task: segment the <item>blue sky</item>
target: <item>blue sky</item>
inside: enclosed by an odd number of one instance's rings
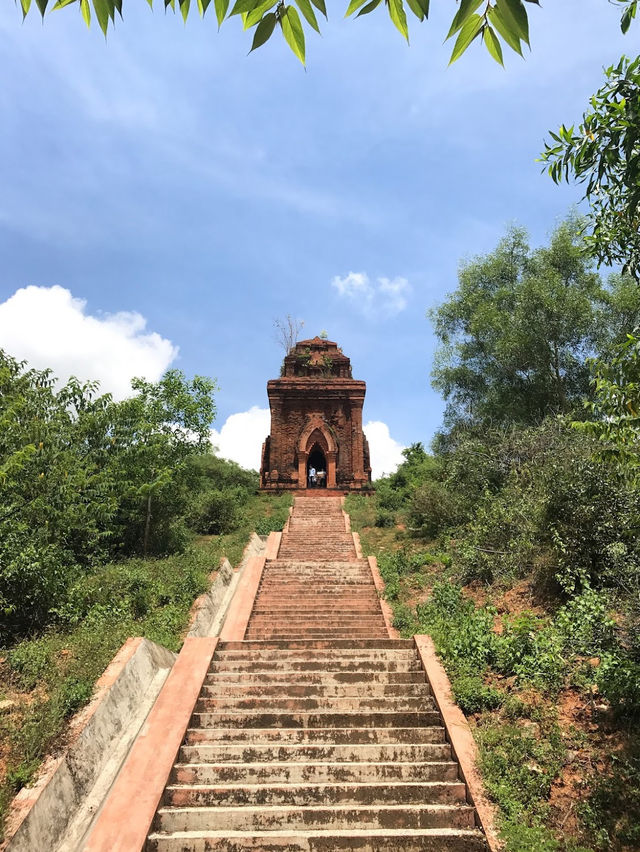
[[[435,342],[425,312],[455,288],[459,260],[492,250],[509,222],[528,226],[533,243],[540,243],[581,194],[576,188],[556,188],[535,161],[548,129],[579,118],[590,94],[602,83],[602,67],[635,50],[638,30],[620,36],[617,9],[604,0],[549,0],[544,8],[530,7],[533,50],[524,61],[509,53],[504,72],[476,45],[454,66],[447,68],[450,45],[441,44],[455,3],[435,0],[431,21],[413,25],[409,49],[381,10],[364,19],[343,22],[341,5],[331,4],[322,37],[308,35],[306,72],[279,38],[247,58],[249,41],[234,19],[217,31],[214,16],[188,21],[128,0],[124,19],[105,41],[96,25],[87,31],[75,7],[48,15],[43,27],[36,12],[22,24],[20,10],[8,1],[0,7],[0,60],[4,65],[0,105],[0,343],[18,356],[53,365],[59,372],[96,373],[108,388],[119,388],[129,368],[152,372],[168,364],[218,378],[218,430],[231,415],[267,407],[265,381],[277,375],[282,354],[274,340],[273,319],[290,313],[305,320],[305,337],[326,329],[352,359],[355,377],[368,381],[365,419],[387,424],[395,448],[419,440],[428,442],[440,422],[443,404],[428,383]],[[237,443],[258,442],[246,417],[227,429]]]

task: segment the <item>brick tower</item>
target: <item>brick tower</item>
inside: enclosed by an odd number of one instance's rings
[[[261,490],[305,489],[308,482],[308,471],[312,467],[327,474],[317,487],[335,491],[358,491],[369,488],[371,473],[368,443],[362,429],[362,411],[367,383],[352,379],[350,360],[334,342],[316,337],[296,344],[285,358],[280,378],[268,381],[267,388],[271,414],[271,433],[263,444],[260,476]]]

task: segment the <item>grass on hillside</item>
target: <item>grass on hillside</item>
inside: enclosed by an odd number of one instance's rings
[[[456,700],[468,718],[479,747],[480,767],[488,793],[498,806],[501,834],[508,852],[637,852],[640,848],[640,739],[637,726],[603,699],[597,684],[602,661],[594,649],[615,641],[615,629],[597,592],[556,607],[539,595],[532,579],[492,586],[476,583],[462,587],[449,554],[439,552],[435,544],[416,537],[405,528],[401,511],[389,523],[388,512],[379,510],[376,497],[348,496],[346,503],[354,530],[360,534],[365,554],[377,555],[387,597],[393,608],[395,626],[405,635],[430,633],[449,675]]]
[[[101,567],[72,587],[66,604],[56,614],[55,626],[0,651],[0,841],[8,807],[13,796],[33,778],[44,757],[64,745],[65,722],[90,699],[95,683],[120,647],[130,636],[143,636],[174,651],[180,649],[188,625],[190,609],[195,599],[207,589],[222,557],[226,556],[234,566],[238,564],[251,532],[266,534],[272,529],[281,529],[288,515],[291,496],[257,494],[243,507],[241,524],[226,535],[199,537],[185,553],[164,558],[129,559]]]

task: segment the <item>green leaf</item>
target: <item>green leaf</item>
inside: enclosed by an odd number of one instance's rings
[[[264,16],[256,28],[250,52],[262,46],[272,35],[277,21],[276,14],[272,12]]]
[[[110,9],[111,5],[108,0],[93,0],[93,7],[100,27],[104,35],[106,36],[110,14]]]
[[[483,22],[482,15],[474,14],[467,19],[459,34],[453,49],[449,64],[450,65],[457,60],[479,34],[482,28]]]
[[[36,0],[36,3],[41,14],[44,18],[44,16],[48,2],[48,0]]]
[[[266,12],[268,12],[280,0],[264,0],[257,8],[250,12],[245,14],[244,19],[244,29],[248,29],[254,26],[261,21]]]
[[[408,42],[409,40],[409,35],[406,14],[404,9],[403,0],[388,0],[389,15],[395,26]]]
[[[77,0],[57,0],[57,1],[53,7],[52,6],[52,11],[58,9],[63,8],[75,2],[77,2]]]
[[[296,9],[291,6],[286,6],[284,11],[279,20],[284,37],[287,43],[296,56],[299,58],[303,65],[305,64],[305,40],[304,33],[300,19]]]
[[[228,8],[229,4],[229,0],[214,0],[214,4],[218,26],[220,27],[226,15]]]
[[[509,46],[513,50],[521,56],[523,55],[522,51],[521,42],[517,35],[509,28],[509,23],[504,21],[500,13],[500,9],[496,6],[491,8],[488,13],[488,18],[490,22],[495,28],[502,38]]]
[[[490,54],[500,65],[504,67],[502,49],[498,39],[493,29],[488,25],[483,32],[483,38],[486,46]]]
[[[198,0],[198,8],[200,14],[203,18],[210,4],[211,0]]]
[[[90,25],[91,15],[89,3],[89,0],[80,0],[80,5],[82,16],[88,28]]]
[[[184,23],[186,23],[190,6],[190,0],[179,0],[180,11],[181,11]]]
[[[481,4],[482,0],[461,0],[459,9],[454,18],[446,38],[445,41],[451,37],[462,28],[468,17],[474,13]]]
[[[357,17],[368,14],[372,11],[379,6],[382,0],[370,0],[370,2],[365,5],[358,13]]]
[[[236,1],[230,13],[231,16],[250,12],[260,6],[262,0],[236,0]]]
[[[407,4],[415,16],[421,21],[423,21],[425,16],[422,6],[418,0],[407,0]]]
[[[318,9],[328,20],[328,17],[324,0],[310,0],[317,10]]]
[[[25,16],[26,17],[30,7],[31,0],[21,0],[21,4],[23,15],[23,20]]]
[[[296,0],[298,7],[309,24],[320,34],[320,31],[316,16],[311,5],[310,0]]]
[[[345,17],[349,17],[354,11],[364,5],[367,0],[350,0],[349,4],[345,13]]]
[[[627,33],[631,23],[634,18],[635,18],[637,9],[637,3],[633,1],[625,10],[621,18],[621,30],[623,34]]]
[[[496,0],[496,4],[500,9],[504,21],[510,17],[512,23],[509,28],[524,42],[529,46],[529,29],[527,12],[521,0]]]

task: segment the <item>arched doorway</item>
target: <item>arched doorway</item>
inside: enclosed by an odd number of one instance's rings
[[[322,486],[329,489],[336,488],[336,461],[338,453],[338,447],[334,436],[320,415],[311,415],[298,440],[297,449],[298,483],[304,487],[309,487],[309,471],[310,467],[327,472]]]
[[[310,487],[326,488],[327,482],[327,461],[324,453],[318,444],[314,444],[308,456],[307,469],[307,482]],[[316,473],[315,482],[311,481],[309,474],[312,468]]]

